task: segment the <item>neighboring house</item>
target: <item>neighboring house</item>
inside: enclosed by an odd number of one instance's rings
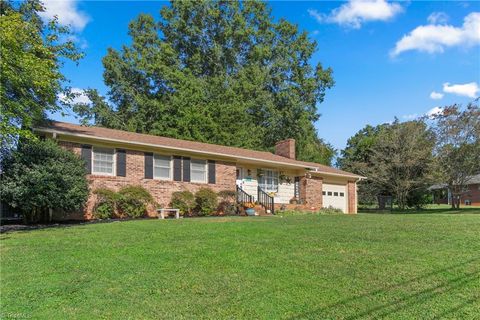
[[[460,205],[467,205],[480,206],[480,174],[476,174],[478,175],[471,176],[468,180],[465,191],[462,194],[460,198]],[[446,184],[442,185],[435,185],[429,188],[433,191],[434,203],[441,204],[452,204],[452,195]]]
[[[331,206],[352,214],[357,212],[357,196],[356,183],[361,177],[357,175],[320,164],[295,160],[295,140],[289,139],[276,143],[275,153],[258,151],[129,132],[98,127],[91,127],[59,122],[52,122],[47,126],[33,129],[38,135],[57,140],[59,145],[74,152],[86,160],[86,167],[91,191],[102,186],[116,190],[126,185],[140,185],[146,188],[160,205],[168,206],[173,192],[187,190],[194,192],[203,187],[208,187],[217,192],[224,190],[237,190],[237,194],[247,194],[271,212],[283,205],[289,207],[296,200],[306,208],[317,209]],[[91,194],[84,212],[84,218],[91,218],[95,198]],[[272,201],[274,206],[270,207],[266,200]],[[155,211],[148,214],[153,216]]]

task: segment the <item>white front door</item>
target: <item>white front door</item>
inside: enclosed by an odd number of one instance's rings
[[[324,182],[323,187],[323,207],[331,207],[335,208],[340,209],[345,213],[347,212],[347,200],[348,198],[346,185],[325,184]]]

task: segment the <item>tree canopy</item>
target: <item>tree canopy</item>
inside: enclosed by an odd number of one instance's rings
[[[29,0],[17,5],[4,0],[0,4],[0,36],[1,40],[0,51],[0,131],[2,148],[12,143],[19,137],[33,137],[29,130],[32,124],[44,120],[47,111],[53,112],[62,109],[57,103],[57,98],[62,92],[65,96],[71,94],[65,84],[66,80],[60,70],[65,59],[76,61],[82,56],[77,49],[72,41],[65,40],[69,33],[68,28],[59,26],[56,19],[44,24],[37,14],[45,9],[38,0]]]
[[[357,173],[367,177],[366,181],[359,184],[359,195],[363,201],[373,202],[377,195],[392,195],[401,209],[407,206],[418,206],[422,200],[417,193],[422,193],[432,182],[432,174],[434,166],[433,150],[435,143],[435,136],[423,120],[411,121],[402,123],[397,120],[391,124],[385,124],[374,127],[368,126],[360,131],[353,137],[349,139],[347,148],[342,152],[342,157],[339,161],[343,169]]]
[[[84,161],[73,153],[60,147],[52,140],[45,141],[21,139],[18,144],[18,148],[1,160],[2,175],[2,182],[0,186],[0,198],[12,206],[18,208],[23,212],[26,222],[35,222],[47,219],[48,209],[69,211],[80,209],[86,201],[89,193]]]
[[[288,138],[296,138],[298,159],[329,163],[334,154],[333,148],[321,141],[313,124],[320,117],[316,106],[323,101],[326,90],[333,86],[332,70],[319,64],[312,66],[310,60],[317,47],[315,42],[309,39],[307,33],[282,18],[275,22],[266,3],[255,1],[175,1],[161,9],[158,21],[150,15],[144,13],[130,23],[128,32],[131,38],[131,44],[122,46],[121,50],[110,49],[103,59],[105,84],[109,87],[108,98],[102,97],[94,90],[88,90],[87,94],[92,102],[88,105],[77,105],[76,110],[84,122],[111,128],[233,146],[264,150],[270,150],[277,141]]]
[[[438,181],[447,185],[453,196],[452,207],[459,207],[460,196],[468,191],[467,184],[471,176],[480,173],[480,110],[477,101],[471,103],[463,110],[460,105],[456,104],[443,108],[441,113],[434,116],[432,126],[436,134],[438,142],[436,146],[435,154],[438,162],[438,167],[436,171]]]

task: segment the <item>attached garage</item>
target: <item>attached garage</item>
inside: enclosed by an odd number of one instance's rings
[[[347,213],[347,201],[348,197],[347,192],[347,185],[330,184],[324,183],[323,186],[322,196],[323,198],[323,207],[331,207],[335,208],[340,209],[345,213]]]

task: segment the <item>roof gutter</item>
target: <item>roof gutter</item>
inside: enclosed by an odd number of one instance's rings
[[[360,180],[364,180],[368,178],[365,177],[351,174],[353,175],[351,175],[338,173],[332,173],[319,170],[317,169],[319,168],[314,168],[316,169],[311,171],[314,173],[320,173],[318,174],[333,176],[350,178],[354,178],[360,181]]]

